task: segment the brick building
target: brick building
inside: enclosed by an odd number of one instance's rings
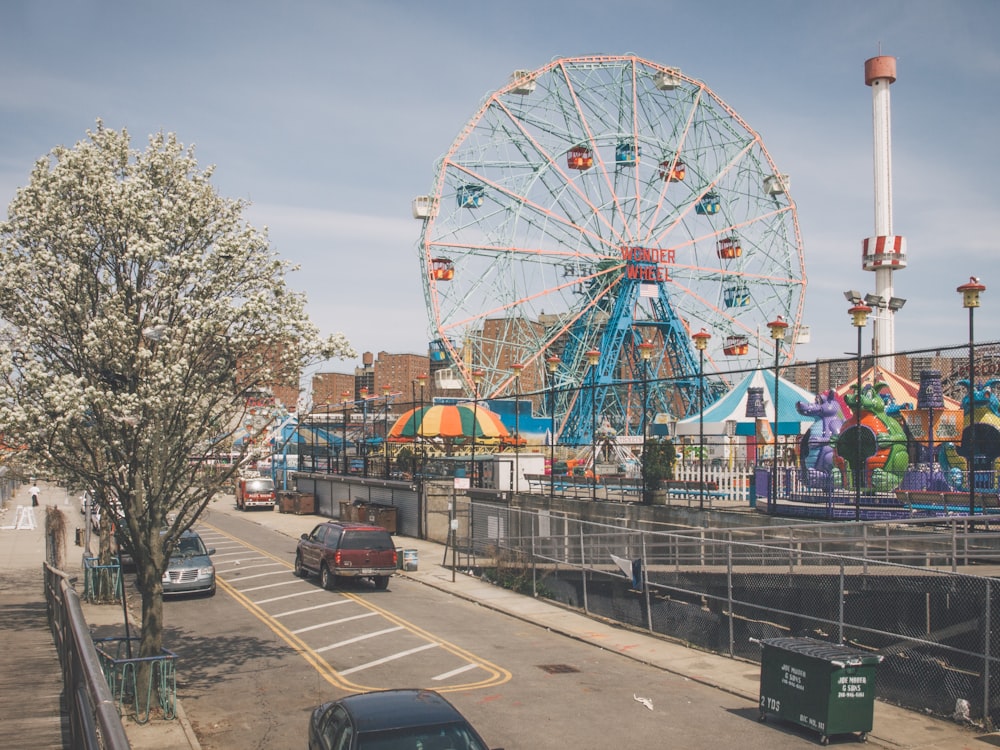
[[[351,401],[361,400],[362,390],[366,388],[368,399],[382,399],[388,388],[393,412],[402,412],[421,397],[417,383],[417,375],[428,374],[430,365],[427,355],[407,354],[394,354],[382,351],[378,353],[377,360],[371,352],[362,353],[362,364],[351,373],[322,372],[314,375],[311,382],[313,410],[321,412],[329,406],[332,411],[340,405],[344,391],[349,392]],[[429,379],[423,395],[429,402],[431,395]]]

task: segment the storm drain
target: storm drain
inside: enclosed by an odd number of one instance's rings
[[[576,673],[580,671],[576,668],[567,664],[548,664],[544,665],[538,665],[540,669],[545,671],[550,674],[555,674]]]

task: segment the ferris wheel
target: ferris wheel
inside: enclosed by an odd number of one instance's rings
[[[775,349],[766,324],[782,315],[792,337],[783,354],[791,358],[799,329],[806,281],[802,245],[788,178],[777,170],[759,135],[701,81],[632,55],[560,58],[535,71],[515,71],[508,84],[485,99],[438,164],[432,193],[414,199],[413,216],[423,221],[419,247],[426,304],[432,332],[432,352],[447,360],[466,391],[484,398],[510,396],[515,362],[534,377],[520,379],[517,386],[558,387],[559,434],[564,442],[589,442],[594,412],[616,431],[634,431],[638,380],[647,388],[645,408],[682,417],[692,412],[700,359],[690,337],[703,329],[712,335],[704,355],[706,373],[734,368],[741,357],[758,359]]]

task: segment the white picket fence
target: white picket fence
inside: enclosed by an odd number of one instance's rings
[[[714,483],[719,489],[710,496],[705,496],[714,504],[737,504],[748,505],[750,500],[750,487],[753,477],[754,464],[734,462],[730,465],[713,465],[707,462],[703,470],[697,462],[678,462],[674,468],[674,478],[681,481],[698,482],[703,479],[707,483]],[[684,495],[689,502],[696,504],[699,499],[698,493],[688,493]]]

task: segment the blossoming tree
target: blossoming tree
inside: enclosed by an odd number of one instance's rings
[[[305,314],[305,298],[288,287],[284,275],[293,268],[273,254],[266,235],[243,221],[244,201],[221,198],[210,183],[213,169],[200,170],[193,153],[168,133],[151,136],[144,151],[133,149],[128,132],[106,129],[101,123],[73,148],[58,147],[35,163],[28,185],[16,193],[0,232],[0,431],[27,446],[36,465],[75,485],[91,489],[108,512],[113,498],[120,509],[121,541],[134,558],[142,605],[140,656],[158,656],[162,649],[162,579],[172,547],[237,468],[212,466],[212,453],[231,450],[252,398],[278,384],[296,384],[303,365],[324,359],[355,355],[341,334],[323,338]]]

